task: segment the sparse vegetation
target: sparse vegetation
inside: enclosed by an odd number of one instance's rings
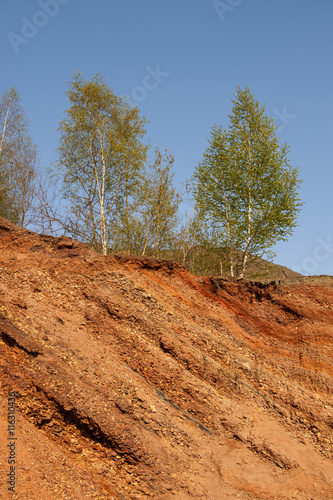
[[[297,216],[302,204],[298,195],[299,184],[298,169],[290,166],[288,158],[289,147],[285,144],[281,146],[277,137],[273,119],[265,115],[265,107],[259,104],[249,90],[238,87],[233,104],[229,131],[224,131],[221,126],[213,125],[208,147],[201,162],[197,167],[194,174],[194,194],[197,211],[201,218],[212,241],[219,247],[228,248],[230,275],[243,277],[245,273],[250,256],[270,255],[270,249],[278,240],[286,240],[296,226]]]
[[[100,74],[86,81],[80,73],[75,73],[66,92],[70,104],[59,127],[60,133],[59,158],[46,176],[36,176],[37,151],[28,133],[27,122],[15,87],[5,93],[0,103],[1,140],[0,145],[0,215],[24,226],[31,225],[43,232],[67,234],[87,244],[104,255],[114,252],[130,255],[177,260],[193,273],[243,277],[252,261],[249,273],[261,276],[269,273],[267,262],[260,258],[272,256],[271,248],[278,240],[286,240],[295,226],[300,208],[298,169],[290,167],[287,157],[289,146],[279,144],[273,120],[264,114],[265,107],[260,105],[248,89],[237,88],[228,132],[214,124],[203,159],[196,168],[191,184],[196,208],[181,221],[179,209],[185,195],[174,187],[173,156],[168,152],[162,153],[157,147],[151,159],[150,148],[145,142],[145,121],[137,107],[131,107],[125,98],[119,97],[106,84]],[[59,191],[50,181],[53,177],[58,181]],[[56,206],[56,199],[62,200],[62,206]],[[190,196],[192,190],[187,186],[185,191]]]
[[[35,182],[37,174],[37,163],[38,159],[37,148],[33,143],[28,130],[28,122],[23,108],[20,103],[20,96],[16,88],[12,87],[11,89],[5,91],[0,101],[0,215],[19,225],[24,226],[28,225],[31,221],[33,216],[32,209],[33,201],[36,193],[35,188]]]

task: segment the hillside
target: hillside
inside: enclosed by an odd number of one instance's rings
[[[101,257],[83,245],[69,238],[46,237],[18,228],[0,217],[0,436],[0,497],[18,500],[138,499],[179,500],[270,499],[333,500],[333,278],[328,276],[267,282],[241,281],[193,276],[181,266],[172,262],[116,256]],[[8,492],[8,394],[16,393],[15,464],[16,493]]]

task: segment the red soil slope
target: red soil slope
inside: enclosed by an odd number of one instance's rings
[[[206,499],[211,500],[238,499],[333,499],[333,410],[332,406],[333,368],[333,281],[330,277],[269,284],[195,277],[175,263],[112,256],[101,257],[72,239],[44,237],[19,229],[0,217],[0,497],[26,500],[95,499]],[[15,494],[8,491],[9,457],[8,394],[16,393]]]

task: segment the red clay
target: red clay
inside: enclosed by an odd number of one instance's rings
[[[294,279],[284,283],[272,282],[229,281],[211,277],[195,277],[176,263],[119,256],[100,257],[83,245],[68,238],[43,237],[17,227],[0,218],[0,436],[0,498],[41,500],[80,499],[209,499],[276,499],[333,500],[333,411],[332,407],[333,355],[333,277]],[[16,434],[15,493],[8,492],[8,394],[16,392]]]

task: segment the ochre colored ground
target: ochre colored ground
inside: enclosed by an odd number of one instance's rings
[[[116,256],[102,257],[72,239],[43,237],[16,227],[0,219],[0,498],[31,500],[128,499],[187,500],[262,499],[333,500],[333,342],[333,278],[327,277],[266,283],[193,276],[178,264]],[[16,391],[15,492],[8,492],[8,394]]]

